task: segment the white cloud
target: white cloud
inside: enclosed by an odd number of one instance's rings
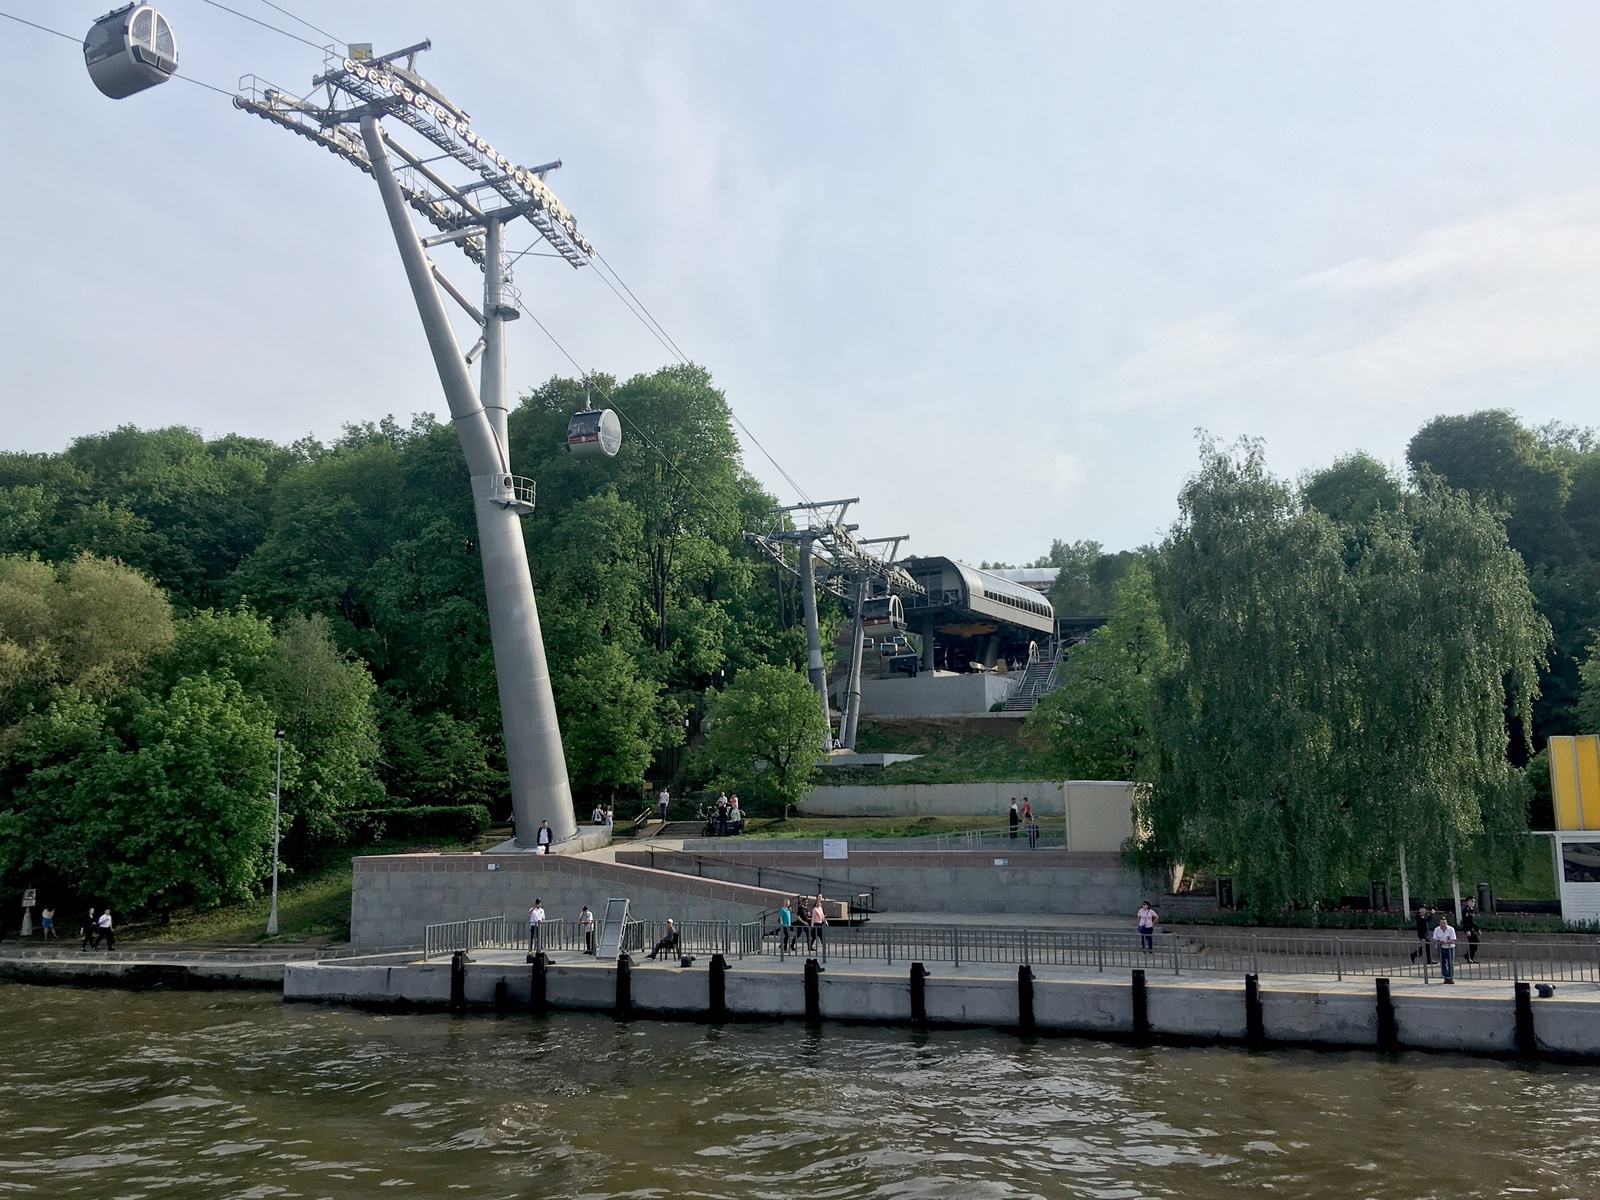
[[[1161,411],[1219,401],[1245,413],[1292,404],[1336,403],[1421,411],[1503,389],[1509,377],[1525,384],[1556,382],[1600,367],[1600,189],[1590,188],[1526,201],[1432,229],[1391,259],[1360,258],[1305,276],[1262,298],[1204,314],[1158,331],[1140,350],[1094,381],[1085,398],[1088,407],[1120,412]]]

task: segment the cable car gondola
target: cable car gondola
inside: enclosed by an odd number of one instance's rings
[[[174,36],[169,22],[153,7],[131,3],[94,21],[83,45],[86,65],[92,82],[108,98],[121,99],[164,82],[177,71],[178,59]]]
[[[570,453],[579,458],[614,457],[621,446],[622,434],[619,418],[613,410],[587,408],[571,416],[567,432],[567,447]]]
[[[861,604],[863,629],[889,629],[898,631],[906,628],[903,606],[900,597],[893,595],[864,600]]]

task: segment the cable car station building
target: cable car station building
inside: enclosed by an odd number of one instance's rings
[[[1049,647],[1055,632],[1055,615],[1049,600],[1037,590],[945,557],[920,557],[903,560],[901,565],[925,591],[899,597],[906,632],[918,636],[920,646],[887,638],[880,642],[879,677],[862,679],[863,714],[870,716],[943,716],[984,714],[1017,690],[1019,675]]]

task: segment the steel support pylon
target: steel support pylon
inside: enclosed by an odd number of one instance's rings
[[[853,751],[855,747],[861,707],[861,674],[863,662],[863,609],[869,586],[866,573],[859,573],[855,576],[854,611],[852,626],[851,652],[847,680],[847,700],[841,722],[839,742],[842,748]]]
[[[420,315],[471,478],[518,846],[533,846],[540,821],[548,821],[555,841],[564,841],[578,832],[519,514],[495,500],[497,479],[510,473],[509,446],[505,438],[505,401],[502,294],[504,266],[497,221],[489,224],[489,243],[495,250],[485,262],[483,401],[473,381],[387,153],[377,119],[369,115],[361,119],[362,136]]]
[[[813,557],[814,538],[803,533],[799,541],[800,561],[799,565],[803,612],[807,643],[808,676],[819,698],[830,748],[832,744],[832,730],[829,714],[826,672],[822,650],[817,606]]]

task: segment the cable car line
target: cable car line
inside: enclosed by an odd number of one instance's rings
[[[206,4],[301,43],[319,51],[323,51],[327,49],[326,45],[316,43],[222,4],[215,0],[202,0]]]
[[[688,358],[681,350],[644,304],[637,297],[611,265],[600,252],[596,251],[595,256],[623,288],[666,339],[673,349],[683,361],[687,362]]]
[[[316,26],[270,0],[260,0],[264,4],[304,26],[330,39],[330,41],[338,45],[346,44],[343,39],[339,39],[327,31]]]
[[[75,44],[81,44],[81,39],[74,36],[39,24],[7,12],[0,11],[0,16],[33,28],[71,41]]]

